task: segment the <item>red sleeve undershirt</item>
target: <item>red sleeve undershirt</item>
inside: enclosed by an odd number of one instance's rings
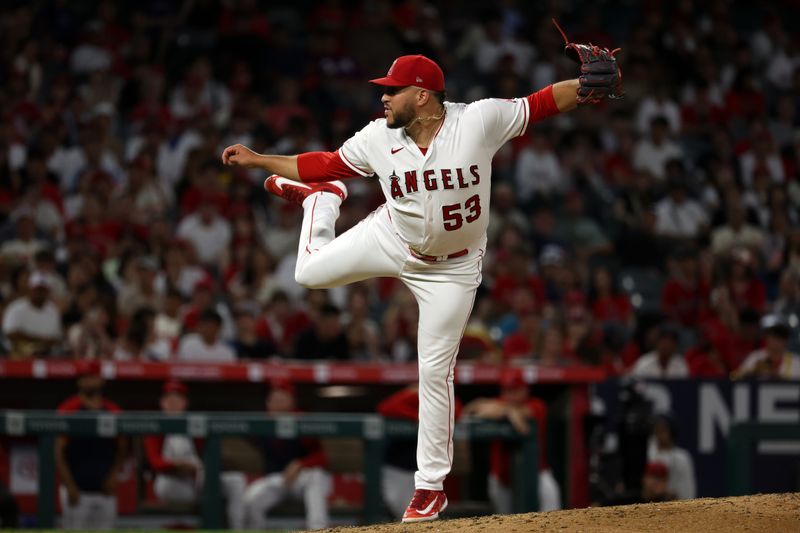
[[[152,469],[157,472],[169,472],[173,470],[175,466],[174,462],[165,459],[161,453],[163,448],[164,436],[162,435],[149,435],[144,437],[142,441],[145,455]]]
[[[357,176],[352,169],[346,165],[340,156],[338,150],[335,152],[310,152],[298,155],[297,162],[299,176],[302,181],[308,183],[324,182],[355,177]]]
[[[397,418],[418,421],[419,400],[417,391],[404,389],[390,396],[379,403],[377,410],[380,414],[388,418]]]
[[[165,458],[162,453],[165,437],[164,435],[147,435],[142,439],[145,456],[152,469],[156,472],[161,473],[171,473],[175,470],[176,464],[175,462]],[[202,453],[203,443],[202,439],[194,439],[195,448],[198,454]]]
[[[299,176],[302,181],[308,183],[324,182],[355,177],[357,176],[353,171],[342,159],[338,150],[334,152],[309,152],[298,155],[297,162]],[[553,94],[552,84],[527,96],[530,112],[530,123],[535,122],[559,113]]]
[[[548,86],[526,97],[530,110],[530,123],[536,122],[560,113],[555,101],[553,93],[553,85]]]
[[[303,444],[309,452],[306,456],[299,460],[304,468],[310,468],[314,467],[327,468],[328,464],[328,460],[327,455],[321,445],[320,440],[313,438],[303,439]]]

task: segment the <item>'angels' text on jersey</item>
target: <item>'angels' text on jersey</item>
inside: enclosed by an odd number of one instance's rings
[[[411,193],[418,193],[421,187],[426,191],[434,191],[440,189],[463,189],[480,183],[480,176],[478,172],[478,165],[472,165],[467,169],[429,169],[422,172],[421,181],[416,170],[405,171],[403,180],[394,170],[389,177],[391,196],[395,200]]]
[[[343,144],[339,151],[342,161],[361,176],[377,176],[386,199],[392,222],[399,236],[418,253],[434,256],[444,256],[466,249],[484,248],[486,240],[491,183],[491,164],[493,156],[506,141],[525,132],[530,114],[528,98],[512,100],[488,99],[468,104],[445,102],[445,118],[426,151],[420,149],[402,128],[387,128],[385,118],[370,123]]]

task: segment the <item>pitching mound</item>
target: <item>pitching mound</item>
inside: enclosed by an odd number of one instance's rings
[[[505,533],[534,531],[549,532],[655,532],[682,533],[686,532],[727,533],[743,531],[754,532],[781,532],[800,531],[800,493],[790,493],[711,499],[702,499],[654,504],[644,504],[614,507],[580,509],[545,513],[537,513],[502,516],[497,515],[470,519],[446,520],[416,524],[391,524],[362,527],[343,527],[326,530],[332,533],[393,533],[408,532],[435,533],[500,532]]]

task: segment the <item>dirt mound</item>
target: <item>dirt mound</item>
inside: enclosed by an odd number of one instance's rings
[[[501,516],[497,515],[468,519],[446,520],[416,524],[390,524],[361,527],[342,527],[326,530],[331,533],[398,533],[402,532],[443,533],[501,532],[506,533],[534,531],[551,532],[664,532],[673,533],[696,532],[711,533],[715,532],[726,533],[743,531],[754,532],[800,532],[800,493],[789,493],[710,499],[702,499],[654,504],[640,504],[627,506],[579,509],[553,512]]]

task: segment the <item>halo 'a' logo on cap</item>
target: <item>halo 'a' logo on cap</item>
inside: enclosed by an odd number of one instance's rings
[[[416,78],[416,82],[419,83],[423,83],[423,79],[421,77],[417,76]]]
[[[387,76],[391,76],[396,63],[397,63],[397,59],[395,59],[389,69],[387,73]]]

